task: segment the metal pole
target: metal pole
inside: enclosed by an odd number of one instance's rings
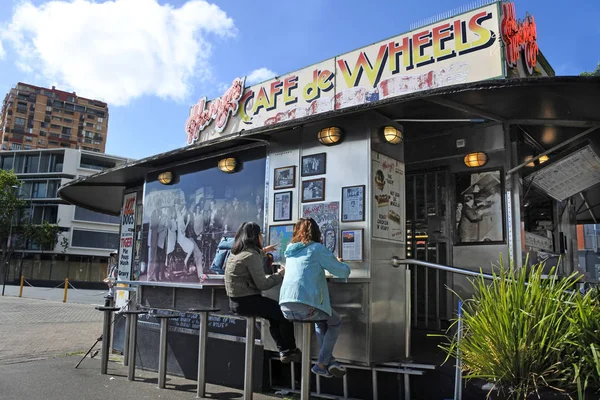
[[[111,330],[110,330],[112,323],[112,311],[106,310],[104,316],[104,321],[102,341],[101,364],[101,374],[106,375],[107,371],[109,355],[109,348],[111,340]]]
[[[302,325],[303,334],[302,339],[302,356],[301,379],[301,400],[310,400],[310,381],[311,359],[311,346],[312,322],[303,322]]]
[[[65,278],[64,286],[64,290],[63,303],[66,303],[67,299],[68,289],[68,278]]]
[[[199,316],[200,317],[199,334],[199,343],[198,366],[197,391],[197,398],[205,398],[206,379],[205,378],[207,338],[208,312],[201,312]]]
[[[374,368],[372,371],[372,380],[373,392],[372,394],[373,400],[378,400],[378,389],[377,372]]]
[[[161,318],[160,333],[159,362],[158,369],[158,387],[164,390],[166,383],[166,374],[167,352],[167,344],[168,322],[168,318]]]
[[[245,360],[244,394],[243,396],[243,400],[253,400],[253,356],[255,336],[254,326],[255,324],[255,317],[246,317],[246,337]]]
[[[124,341],[123,360],[123,364],[124,366],[128,366],[129,361],[129,357],[130,335],[130,327],[132,315],[130,314],[126,314],[125,317],[125,328],[124,335],[125,333]]]
[[[130,328],[129,338],[130,342],[128,350],[129,350],[128,361],[128,381],[135,381],[136,351],[137,323],[138,318],[137,314],[131,314],[130,319],[131,317],[130,323],[129,330]]]
[[[457,356],[456,360],[455,381],[454,400],[462,400],[462,363],[460,350],[459,346],[462,338],[462,301],[459,300],[458,305],[458,314],[457,337]]]
[[[405,265],[405,356],[406,360],[410,360],[411,356],[411,330],[412,326],[411,309],[411,273],[409,265]]]

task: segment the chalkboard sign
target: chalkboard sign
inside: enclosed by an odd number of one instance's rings
[[[245,318],[236,317],[229,315],[221,315],[209,314],[208,332],[223,335],[239,337],[245,337],[246,322]],[[180,318],[169,319],[169,330],[192,335],[198,334],[200,320],[198,314],[188,313],[180,313]],[[144,325],[155,325],[158,329],[160,322],[150,314],[144,314],[139,316],[139,322]],[[260,339],[260,319],[257,319],[255,334],[257,339]]]

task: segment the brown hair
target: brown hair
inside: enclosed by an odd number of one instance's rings
[[[304,244],[309,244],[310,242],[314,242],[321,243],[321,234],[320,229],[318,225],[314,219],[310,218],[300,218],[294,227],[291,243],[295,243],[300,242]]]

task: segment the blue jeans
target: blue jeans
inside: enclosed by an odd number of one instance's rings
[[[333,355],[333,350],[337,341],[340,332],[342,321],[340,316],[333,308],[331,317],[323,311],[301,303],[286,303],[281,305],[281,309],[285,317],[292,320],[315,321],[326,321],[316,323],[315,328],[320,349],[318,363],[327,366],[331,364],[334,360]]]

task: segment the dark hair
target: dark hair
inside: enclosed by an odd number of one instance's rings
[[[261,230],[260,226],[256,223],[252,222],[246,222],[241,225],[238,229],[235,236],[234,242],[231,249],[231,254],[236,255],[246,250],[254,250],[259,252],[261,251],[260,238]]]
[[[319,227],[315,220],[311,218],[300,218],[294,227],[293,231],[293,235],[291,243],[295,243],[300,242],[306,244],[312,242],[321,243],[321,232]]]

